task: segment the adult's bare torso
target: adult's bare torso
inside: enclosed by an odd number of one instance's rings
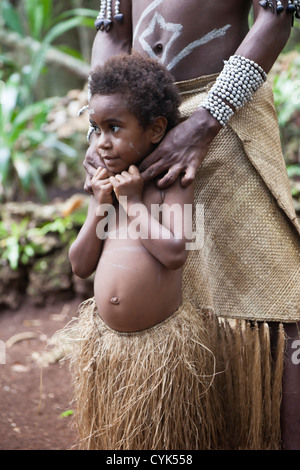
[[[132,48],[140,53],[160,59],[173,75],[176,81],[188,79],[217,72],[222,69],[224,60],[234,53],[248,32],[248,16],[252,2],[248,0],[132,0],[131,4],[132,10]]]

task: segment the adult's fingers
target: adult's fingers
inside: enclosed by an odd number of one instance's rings
[[[95,167],[88,162],[89,161],[85,160],[83,162],[83,166],[85,170],[87,176],[91,178],[94,176],[96,169],[96,167]]]
[[[197,169],[197,167],[195,166],[190,165],[185,171],[181,178],[181,183],[182,187],[186,187],[193,183],[194,179],[195,180]]]
[[[163,160],[159,160],[143,171],[140,169],[141,175],[145,182],[151,181],[152,180],[170,168],[170,162],[167,162]]]
[[[162,189],[164,189],[173,184],[181,174],[182,170],[180,167],[173,166],[173,167],[169,169],[167,173],[160,179],[157,182],[157,186]]]
[[[141,173],[146,171],[147,170],[153,165],[154,165],[161,160],[161,155],[158,147],[158,149],[155,150],[142,161],[139,166],[139,170]]]
[[[87,175],[86,178],[84,185],[84,191],[90,194],[93,194],[93,190],[91,182],[91,179],[89,175]]]

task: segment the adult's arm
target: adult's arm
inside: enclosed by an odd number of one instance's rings
[[[131,0],[121,1],[121,12],[123,15],[123,20],[121,23],[115,20],[113,22],[113,26],[108,32],[99,30],[96,35],[93,43],[91,61],[91,69],[93,70],[97,65],[101,65],[110,57],[124,53],[130,54],[132,47],[132,9]]]
[[[181,185],[186,186],[194,180],[198,167],[202,164],[212,142],[222,127],[214,117],[204,108],[198,108],[190,117],[168,133],[155,151],[145,159],[141,165],[140,170],[145,181],[152,179],[163,172],[167,172],[163,178],[159,180],[158,185],[163,188],[171,184],[181,175]],[[253,0],[254,18],[254,24],[236,51],[236,54],[249,58],[257,63],[268,73],[290,37],[292,17],[285,11],[280,14],[276,14],[276,1],[273,0],[274,12],[269,8],[264,10],[259,4],[259,0]],[[288,0],[282,0],[284,7],[288,5]]]
[[[93,44],[91,58],[91,68],[92,72],[98,65],[103,65],[106,60],[110,57],[124,53],[125,54],[130,54],[132,47],[132,9],[131,0],[122,1],[122,8],[123,20],[121,24],[116,21],[113,21],[113,26],[108,32],[101,30],[97,31]],[[87,150],[83,163],[86,173],[86,178],[84,186],[84,190],[89,193],[93,194],[91,179],[95,173],[95,169],[105,164],[101,161],[97,152],[96,143],[92,132],[89,139],[90,145]]]

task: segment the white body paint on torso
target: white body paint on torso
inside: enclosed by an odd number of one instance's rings
[[[223,27],[219,29],[215,29],[198,40],[195,41],[191,43],[183,49],[182,49],[180,53],[175,56],[166,66],[168,70],[170,70],[176,65],[185,57],[191,53],[194,49],[207,43],[217,38],[221,37],[225,35],[227,30],[232,26],[228,24]]]
[[[157,59],[165,65],[168,70],[172,70],[182,59],[191,53],[194,49],[203,45],[217,38],[224,36],[231,25],[229,24],[225,25],[221,28],[212,30],[201,38],[192,42],[185,47],[167,64],[166,61],[167,53],[171,46],[178,38],[181,35],[183,26],[180,24],[166,22],[162,15],[156,11],[152,17],[147,28],[140,34],[139,41],[143,49],[149,56],[149,57]],[[172,33],[171,38],[165,46],[162,57],[158,56],[146,39],[148,37],[152,34],[158,25],[163,30]],[[163,0],[154,0],[144,11],[139,20],[134,31],[133,40],[136,38],[141,24],[144,19],[149,14],[163,2]]]
[[[150,57],[154,58],[158,58],[152,48],[145,39],[153,33],[156,26],[158,24],[160,28],[166,31],[173,33],[170,39],[166,45],[164,49],[163,55],[159,59],[164,65],[166,56],[169,49],[175,40],[180,36],[183,26],[180,24],[170,23],[166,23],[163,17],[156,11],[148,27],[141,35],[139,41],[145,51]]]

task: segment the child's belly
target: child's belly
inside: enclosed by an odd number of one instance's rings
[[[143,246],[140,240],[127,240],[106,240],[100,260],[96,271],[94,285],[95,297],[99,313],[107,325],[118,331],[137,331],[146,329],[162,321],[172,314],[179,306],[182,300],[181,291],[181,282],[182,270],[169,270],[156,260]]]

